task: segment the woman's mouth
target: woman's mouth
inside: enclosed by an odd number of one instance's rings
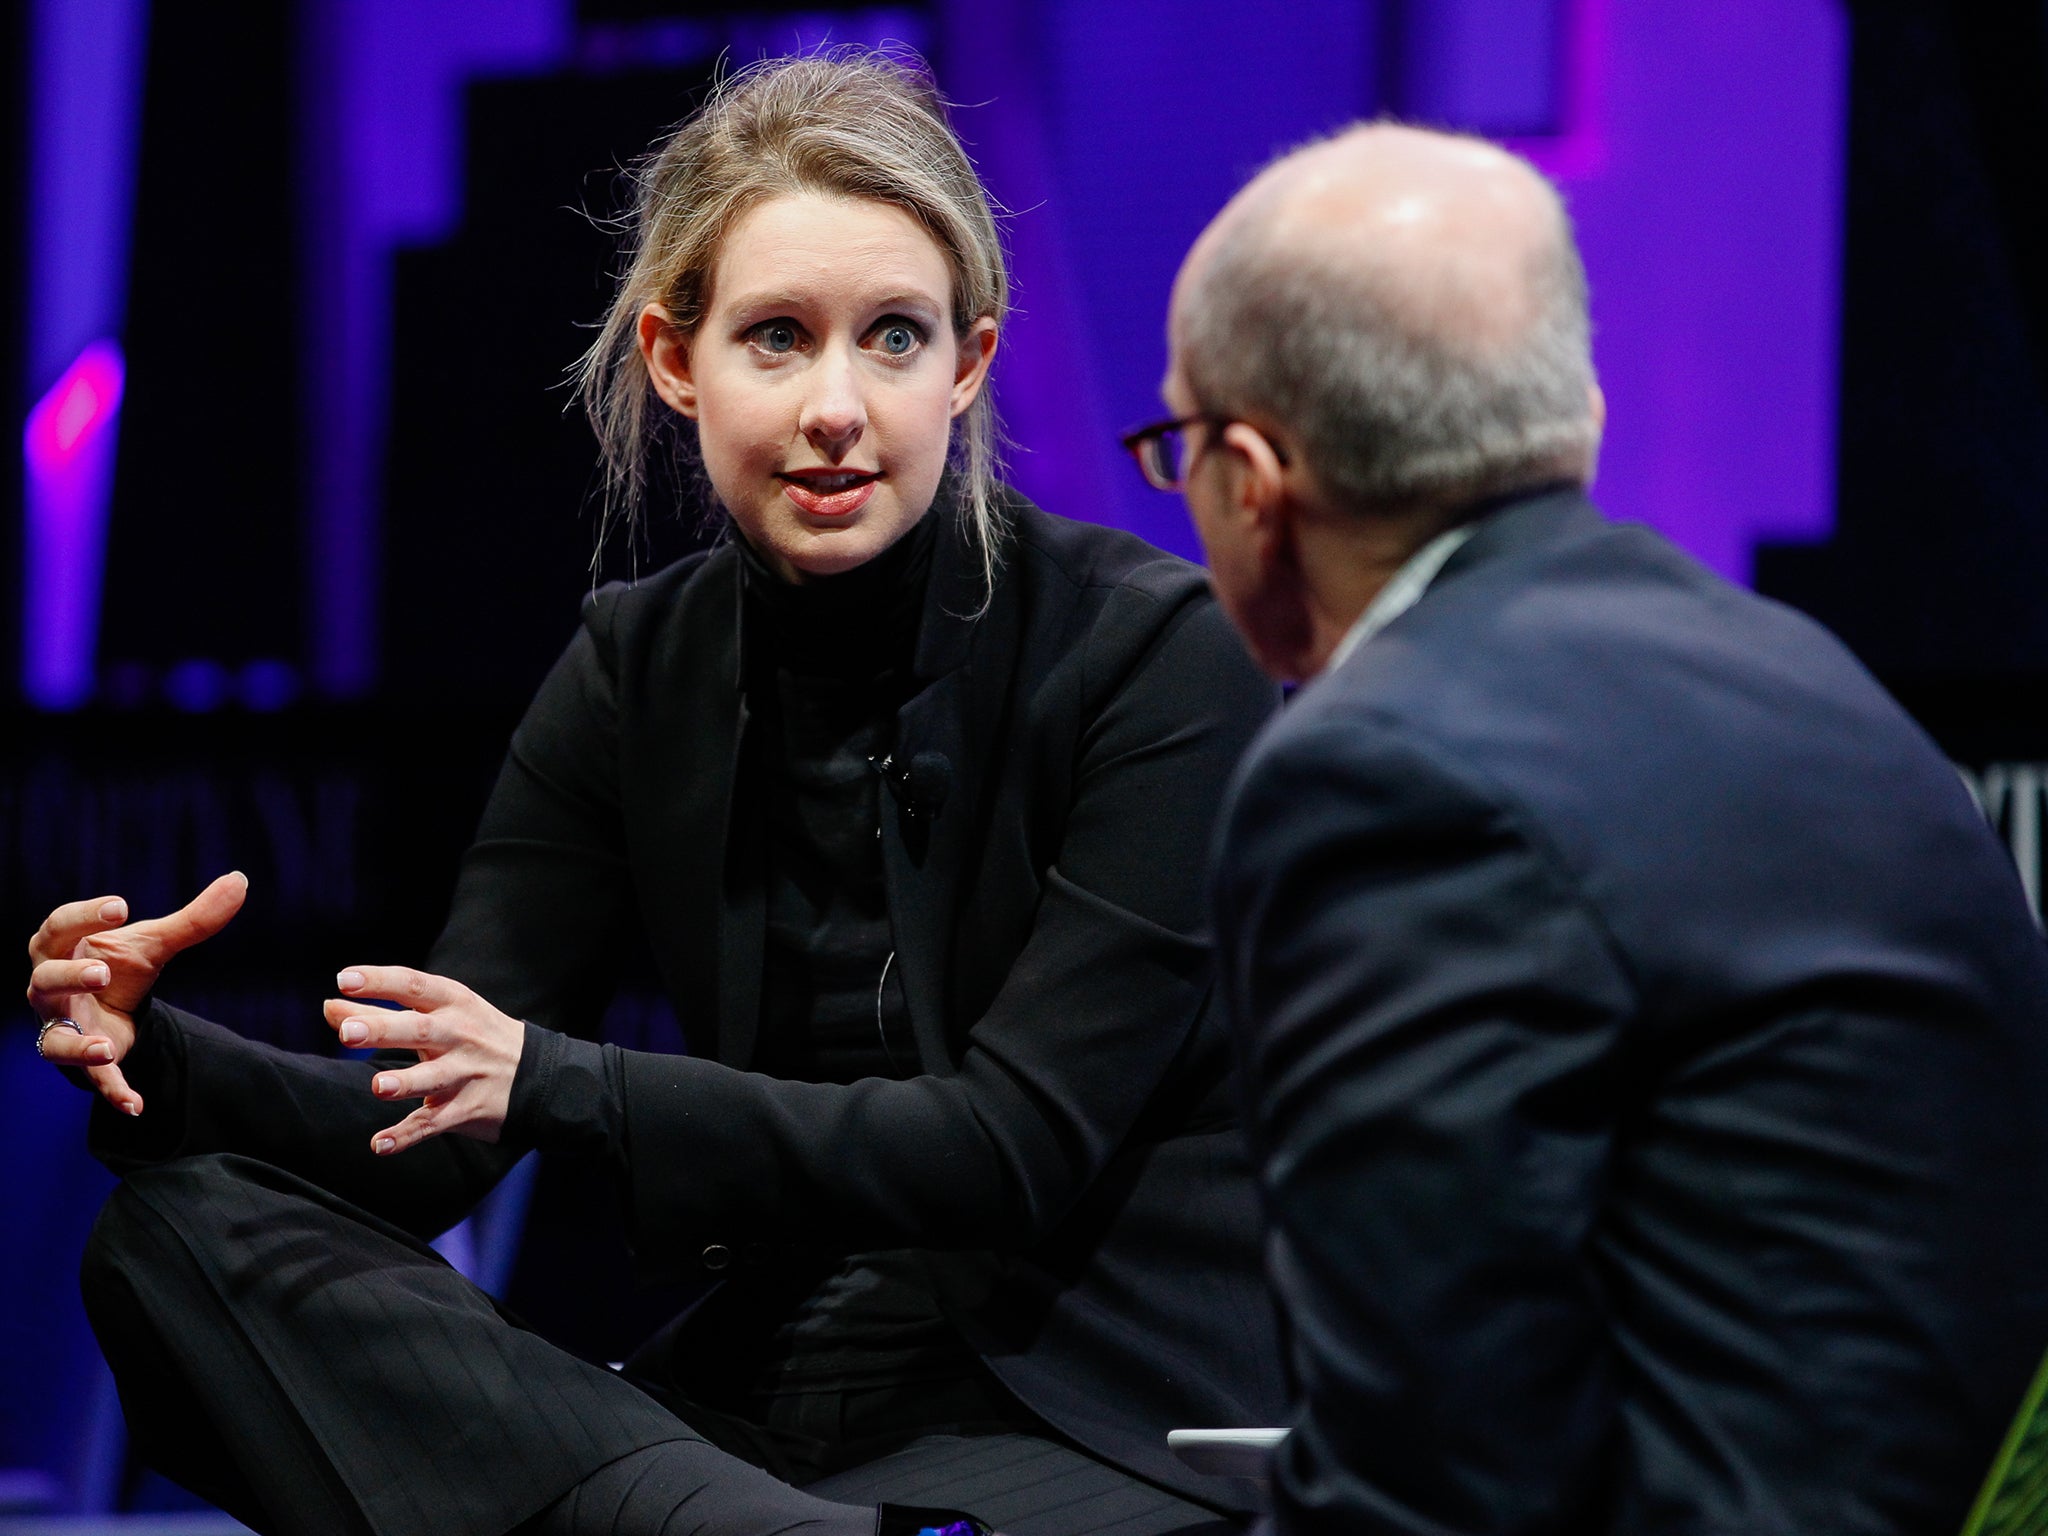
[[[843,471],[827,473],[783,474],[786,496],[802,511],[811,516],[831,518],[845,517],[859,510],[870,497],[879,478],[878,472]]]

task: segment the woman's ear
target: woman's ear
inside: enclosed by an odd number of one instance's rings
[[[994,318],[985,316],[976,320],[965,335],[959,339],[956,360],[955,379],[950,402],[950,414],[956,418],[972,405],[984,386],[998,343],[998,329]]]
[[[674,410],[693,421],[697,416],[697,397],[691,365],[688,337],[678,328],[665,308],[657,304],[647,304],[640,313],[638,327],[639,346],[652,384],[660,398]]]

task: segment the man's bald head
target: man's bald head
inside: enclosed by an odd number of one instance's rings
[[[1333,501],[1359,511],[1445,509],[1545,482],[1589,480],[1598,444],[1584,278],[1564,209],[1552,188],[1528,164],[1483,140],[1375,123],[1308,146],[1276,162],[1239,193],[1198,240],[1176,284],[1172,320],[1175,366],[1202,409],[1281,424],[1301,440],[1313,475]]]

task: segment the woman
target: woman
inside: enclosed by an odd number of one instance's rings
[[[144,1450],[173,1475],[269,1530],[658,1530],[876,1529],[875,1502],[958,1505],[1015,1530],[1192,1530],[1243,1504],[1241,1492],[1186,1474],[1163,1449],[1169,1426],[1273,1422],[1282,1391],[1199,914],[1208,823],[1232,763],[1273,702],[1192,569],[1116,532],[1049,517],[995,483],[987,375],[1005,308],[1005,273],[987,202],[926,81],[885,57],[777,61],[731,79],[646,167],[632,263],[584,372],[588,402],[628,495],[668,423],[688,430],[735,537],[634,587],[601,590],[516,734],[428,971],[351,967],[326,1015],[343,1042],[384,1048],[375,1065],[258,1048],[150,996],[164,961],[232,916],[243,886],[227,876],[173,918],[130,924],[119,901],[60,908],[31,944],[44,1053],[95,1081],[94,1150],[125,1176],[86,1255],[87,1300]],[[422,1246],[531,1146],[603,1158],[615,1175],[642,1270],[724,1282],[613,1376],[508,1322]],[[692,1051],[683,1058],[592,1044],[616,956],[636,928],[650,939]]]

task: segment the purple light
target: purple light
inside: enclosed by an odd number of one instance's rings
[[[138,126],[147,40],[148,0],[36,0],[29,13],[28,151],[24,249],[27,265],[25,394],[38,400],[24,427],[24,584],[21,689],[27,703],[49,709],[74,709],[92,697],[102,576],[124,366],[118,338],[124,322]]]
[[[1566,106],[1560,58],[1564,38],[1570,31],[1572,0],[1430,0],[1430,5],[1403,5],[1399,20],[1399,82],[1395,98],[1380,105],[1396,107],[1403,118],[1428,123],[1457,123],[1490,136],[1559,135]]]
[[[465,85],[472,79],[554,68],[575,52],[575,8],[571,0],[472,0],[423,4],[416,0],[306,0],[302,13],[304,144],[301,215],[307,316],[318,316],[318,344],[307,347],[301,394],[305,440],[309,683],[325,697],[360,697],[376,682],[378,586],[382,556],[381,479],[389,385],[393,251],[401,246],[441,242],[462,223]]]
[[[64,472],[91,446],[92,436],[110,424],[118,410],[126,379],[122,350],[113,341],[101,340],[87,347],[30,412],[24,433],[24,453],[31,476],[53,476]]]
[[[1848,11],[1835,0],[1731,0],[1712,8],[1610,5],[1608,0],[1574,0],[1563,143],[1522,145],[1560,181],[1577,226],[1592,288],[1595,358],[1610,412],[1595,498],[1612,516],[1648,522],[1730,579],[1747,582],[1759,540],[1824,538],[1833,523],[1836,340],[1848,45]]]
[[[999,206],[1015,211],[1006,218],[1015,304],[1003,337],[991,386],[1006,429],[1017,446],[1007,470],[1024,493],[1054,510],[1114,522],[1118,485],[1113,434],[1118,418],[1104,409],[1096,349],[1085,312],[1085,274],[1076,270],[1070,209],[1079,201],[1063,171],[1053,132],[1057,109],[1049,93],[1038,39],[1042,18],[1025,0],[955,0],[942,15],[943,89],[955,100],[978,104],[957,112],[955,120]],[[1178,507],[1163,509],[1180,526]]]
[[[228,702],[234,685],[228,668],[217,660],[194,658],[180,662],[169,669],[163,679],[163,696],[175,709],[188,714],[210,713],[219,710]]]
[[[1509,138],[1509,146],[1529,159],[1554,180],[1565,182],[1596,176],[1606,168],[1608,151],[1599,108],[1604,99],[1604,76],[1610,57],[1607,0],[1561,0],[1564,34],[1559,50],[1562,72],[1559,93],[1559,132],[1548,135]]]
[[[104,550],[125,369],[121,348],[109,339],[89,344],[30,412],[23,433],[26,513],[27,577],[23,647],[23,690],[30,703],[45,709],[73,709],[85,703],[92,694]]]

